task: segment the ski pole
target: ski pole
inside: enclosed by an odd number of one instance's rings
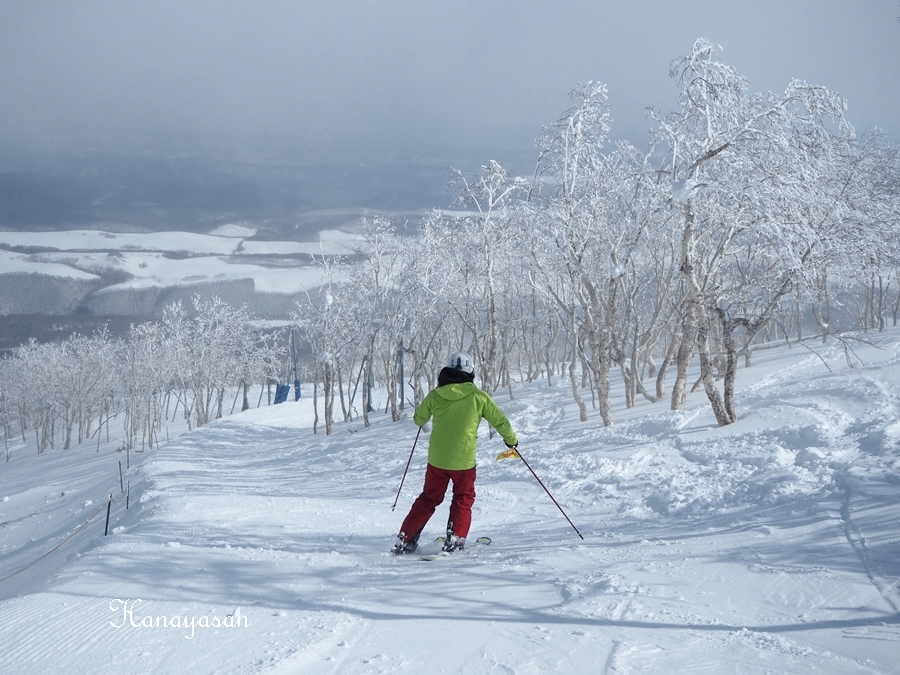
[[[421,432],[422,427],[419,427],[418,431],[413,444],[400,484],[394,503],[392,507],[393,512],[399,500],[400,493],[408,471],[419,436]]]
[[[516,451],[519,457],[551,499],[571,526],[582,540],[584,540],[584,538],[577,528],[541,480],[522,455],[520,451],[516,447]]]

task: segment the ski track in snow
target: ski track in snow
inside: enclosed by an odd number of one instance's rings
[[[491,461],[504,445],[482,427],[472,539],[486,533],[494,542],[433,563],[388,554],[394,534],[421,485],[428,439],[422,434],[396,512],[390,509],[415,433],[407,411],[401,424],[377,414],[369,430],[360,422],[337,424],[334,436],[312,435],[310,400],[251,410],[174,438],[167,446],[130,457],[131,507],[113,506],[110,537],[103,537],[102,516],[48,558],[0,584],[0,672],[14,673],[466,673],[476,674],[581,673],[894,673],[900,649],[900,383],[900,330],[880,334],[881,346],[856,346],[852,369],[841,345],[773,346],[754,355],[754,367],[738,372],[737,423],[718,429],[702,392],[690,395],[686,411],[668,412],[666,401],[625,410],[616,391],[613,428],[603,428],[596,410],[581,424],[565,378],[517,387],[513,401],[502,391],[495,396],[517,429],[523,454],[585,536],[580,541],[520,461]],[[115,446],[86,446],[37,456],[27,444],[16,449],[0,476],[0,527],[0,577],[12,573],[62,541],[119,490]],[[446,501],[423,533],[423,553],[436,552],[446,518]],[[161,617],[179,626],[146,626]]]

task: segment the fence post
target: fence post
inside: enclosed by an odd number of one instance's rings
[[[110,492],[108,499],[107,509],[106,522],[104,536],[108,536],[108,529],[110,516],[111,506],[113,500],[113,496]]]

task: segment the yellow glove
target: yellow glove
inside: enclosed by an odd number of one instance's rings
[[[519,454],[516,447],[512,447],[497,455],[496,460],[498,461],[506,459],[515,458],[520,458]]]

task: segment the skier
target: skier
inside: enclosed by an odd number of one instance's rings
[[[463,353],[455,353],[439,374],[437,387],[428,394],[414,413],[413,420],[420,428],[433,417],[433,429],[429,440],[428,461],[422,493],[417,497],[403,523],[393,550],[395,554],[411,553],[415,551],[423,528],[444,498],[448,483],[452,481],[452,500],[443,551],[452,552],[464,548],[471,521],[471,508],[475,499],[474,483],[476,476],[476,433],[483,417],[499,432],[508,448],[515,448],[519,442],[507,418],[489,395],[474,384],[474,365],[471,357]]]

